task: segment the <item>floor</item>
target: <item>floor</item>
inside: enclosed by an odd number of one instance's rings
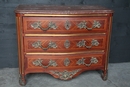
[[[99,72],[95,71],[88,71],[83,73],[77,77],[71,80],[67,81],[62,81],[58,79],[53,78],[51,75],[47,74],[31,74],[27,75],[27,82],[26,86],[20,86],[18,82],[18,68],[8,68],[0,69],[0,87],[130,87],[130,63],[116,63],[114,64],[110,63],[109,66],[108,74],[108,79],[107,81],[103,81],[100,76]]]

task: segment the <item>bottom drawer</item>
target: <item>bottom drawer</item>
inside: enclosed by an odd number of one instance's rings
[[[102,67],[104,64],[104,53],[99,53],[101,54],[83,54],[67,55],[25,55],[25,70],[30,71],[30,70],[36,72],[43,72],[47,70],[56,69],[61,69],[59,70],[65,69],[80,68],[86,68],[91,69],[97,67]]]

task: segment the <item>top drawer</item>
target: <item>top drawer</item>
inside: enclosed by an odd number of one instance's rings
[[[24,28],[23,32],[26,33],[38,33],[42,34],[47,33],[89,33],[98,32],[96,33],[106,32],[108,25],[108,17],[23,17],[23,28]]]

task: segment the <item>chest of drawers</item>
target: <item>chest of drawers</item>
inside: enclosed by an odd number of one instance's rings
[[[99,6],[56,6],[50,5],[52,6],[46,5],[19,5],[15,11],[16,15],[17,25],[18,49],[19,57],[19,72],[20,74],[19,81],[21,85],[25,85],[26,84],[26,80],[25,79],[26,75],[30,73],[48,73],[50,74],[56,78],[58,78],[62,80],[68,80],[73,78],[77,76],[84,71],[91,70],[101,70],[102,72],[101,76],[102,76],[103,81],[107,79],[107,71],[108,61],[110,40],[111,28],[111,24],[113,11]]]

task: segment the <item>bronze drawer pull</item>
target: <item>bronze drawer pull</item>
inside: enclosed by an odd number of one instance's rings
[[[90,47],[89,45],[88,47],[85,43],[87,42],[84,40],[82,40],[77,43],[78,48],[79,47],[83,47],[90,48],[93,46],[98,46],[99,44],[99,42],[97,40],[93,39],[92,39]]]
[[[82,57],[82,58],[77,61],[78,66],[79,65],[83,65],[90,66],[91,64],[95,64],[99,62],[98,61],[96,57],[91,57],[90,62],[91,63],[87,64],[85,62],[85,58]]]
[[[94,21],[92,27],[90,29],[87,25],[87,22],[85,21],[83,21],[78,24],[78,28],[83,29],[92,30],[94,28],[100,28],[101,26],[100,22],[95,20]]]
[[[55,42],[50,41],[48,45],[49,46],[45,48],[42,46],[42,42],[41,41],[37,41],[33,43],[32,46],[32,47],[37,48],[41,48],[43,50],[48,50],[50,48],[57,48],[57,46]]]
[[[43,28],[41,25],[41,22],[35,22],[31,24],[31,27],[35,29],[42,29],[40,30],[46,31],[52,28],[53,29],[55,30],[57,27],[55,23],[51,22],[50,21],[47,28]]]
[[[48,68],[50,66],[57,66],[57,64],[54,60],[50,60],[48,65],[46,65],[46,66],[42,64],[43,60],[42,59],[39,59],[35,60],[31,63],[36,66],[40,66],[44,68]]]

